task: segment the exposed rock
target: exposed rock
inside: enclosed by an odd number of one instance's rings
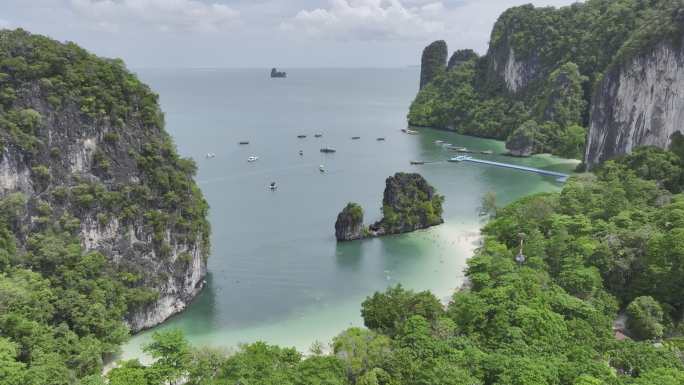
[[[439,40],[432,43],[425,48],[422,54],[420,86],[421,89],[431,81],[440,71],[445,69],[447,64],[448,51],[446,42],[442,40]]]
[[[348,241],[364,238],[363,214],[363,210],[361,206],[355,203],[348,203],[346,207],[339,213],[335,226],[335,233],[337,241]]]
[[[80,72],[74,70],[73,76],[80,76],[83,89],[74,88],[59,94],[49,78],[35,79],[13,73],[13,69],[3,69],[1,88],[11,86],[13,98],[0,107],[2,113],[9,111],[31,122],[29,133],[21,135],[0,125],[0,198],[20,192],[27,197],[26,212],[16,234],[20,248],[24,247],[27,237],[47,222],[79,238],[84,251],[98,250],[120,271],[140,278],[132,286],[156,291],[157,300],[134,310],[128,315],[128,322],[133,332],[155,325],[184,308],[199,292],[203,285],[209,248],[209,226],[206,220],[207,206],[193,180],[195,169],[193,161],[180,158],[163,126],[163,119],[154,94],[123,67],[122,63],[97,58],[87,53],[69,56],[73,47],[38,37],[54,51],[64,55],[64,71],[71,71],[70,66],[82,68],[95,63],[108,72],[102,75],[97,69]],[[22,31],[1,31],[4,49],[33,65],[32,36]],[[112,89],[125,90],[119,94],[107,94],[116,104],[114,108],[90,107],[101,101],[96,98],[84,98],[91,89],[103,93],[98,76],[109,76]],[[180,202],[196,204],[192,213],[180,209]],[[49,215],[38,211],[39,202],[51,208]],[[92,60],[85,65],[78,60]],[[60,72],[48,76],[61,77]],[[35,219],[47,215],[41,222]]]
[[[402,233],[430,227],[443,223],[442,210],[443,196],[437,194],[435,190],[419,173],[396,173],[393,177],[387,177],[383,200],[383,218],[371,226],[370,230],[380,235]]]
[[[444,197],[436,193],[435,189],[420,175],[416,173],[397,173],[387,179],[383,200],[383,218],[368,228],[363,226],[363,209],[357,204],[350,202],[338,216],[335,226],[337,241],[346,241],[379,236],[409,232],[434,226],[443,223],[442,208]]]
[[[662,41],[648,52],[637,56],[608,72],[593,96],[589,131],[584,163],[590,168],[605,160],[630,152],[637,146],[651,145],[667,149],[674,133],[684,131],[684,45],[675,46],[668,41]]]

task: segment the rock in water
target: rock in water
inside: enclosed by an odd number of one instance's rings
[[[446,69],[448,52],[446,41],[439,40],[432,43],[424,49],[421,62],[421,70],[420,87],[421,89],[433,79],[440,70]]]
[[[442,206],[444,197],[436,193],[435,189],[420,175],[416,173],[398,173],[391,177],[387,178],[383,201],[383,218],[368,228],[363,225],[363,211],[360,205],[353,203],[349,203],[338,216],[335,225],[335,233],[338,241],[347,241],[392,234],[403,233],[438,225],[444,222],[442,218]]]
[[[363,238],[365,236],[363,222],[363,210],[361,206],[355,203],[348,203],[346,207],[339,213],[335,225],[335,233],[337,241],[349,241]]]
[[[430,227],[443,223],[442,212],[444,197],[436,193],[435,189],[418,173],[398,173],[387,179],[383,200],[383,219],[371,226],[370,230],[378,235],[402,233]]]

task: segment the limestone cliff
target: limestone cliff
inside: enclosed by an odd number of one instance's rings
[[[335,225],[335,233],[337,241],[348,241],[360,239],[366,235],[363,223],[363,210],[360,205],[353,203],[348,203],[346,207],[339,213]]]
[[[668,40],[656,44],[650,51],[639,55],[614,68],[607,73],[594,94],[592,106],[589,132],[585,156],[585,161],[588,167],[594,166],[605,160],[621,154],[629,153],[637,146],[652,145],[666,149],[674,132],[684,132],[684,46],[676,46]]]
[[[379,235],[403,233],[431,227],[443,223],[442,214],[442,206],[444,199],[419,173],[398,173],[386,179],[386,185],[383,196],[383,219],[370,226],[370,231]]]
[[[438,194],[435,189],[418,173],[397,173],[386,179],[386,184],[383,196],[382,219],[367,227],[363,226],[363,210],[358,204],[349,203],[338,216],[335,226],[335,233],[338,241],[347,241],[393,234],[405,233],[438,225],[444,222],[442,217],[444,197]]]
[[[427,84],[442,70],[446,69],[448,51],[446,41],[440,40],[432,43],[425,48],[422,54],[421,63],[421,67],[420,88],[423,88]]]
[[[209,227],[206,217],[208,207],[193,179],[196,169],[193,161],[178,156],[171,139],[165,131],[156,96],[118,61],[98,58],[73,44],[63,44],[19,30],[0,32],[0,198],[20,192],[27,198],[25,214],[14,230],[22,248],[32,235],[39,232],[67,233],[79,238],[84,251],[95,250],[102,252],[126,279],[128,285],[151,293],[146,301],[131,305],[127,320],[132,332],[151,327],[183,309],[203,287],[209,248]]]

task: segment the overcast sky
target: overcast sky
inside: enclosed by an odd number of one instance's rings
[[[419,64],[421,49],[435,39],[446,39],[451,51],[461,48],[472,48],[481,53],[485,52],[492,26],[499,14],[509,7],[527,3],[558,6],[572,4],[572,0],[292,0],[0,0],[0,28],[22,28],[60,40],[74,41],[101,56],[122,58],[133,68],[152,67],[391,67]]]

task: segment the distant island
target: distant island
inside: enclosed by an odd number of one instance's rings
[[[283,71],[283,72],[277,70],[277,68],[272,68],[270,76],[272,77],[270,78],[285,78],[287,77],[287,73]]]
[[[442,205],[444,197],[436,193],[435,188],[428,183],[422,176],[416,173],[396,173],[393,177],[387,177],[383,200],[383,219],[367,227],[363,225],[363,208],[356,203],[350,203],[339,213],[335,226],[335,233],[337,241],[347,241],[392,234],[404,233],[426,228],[443,223],[442,214]]]

